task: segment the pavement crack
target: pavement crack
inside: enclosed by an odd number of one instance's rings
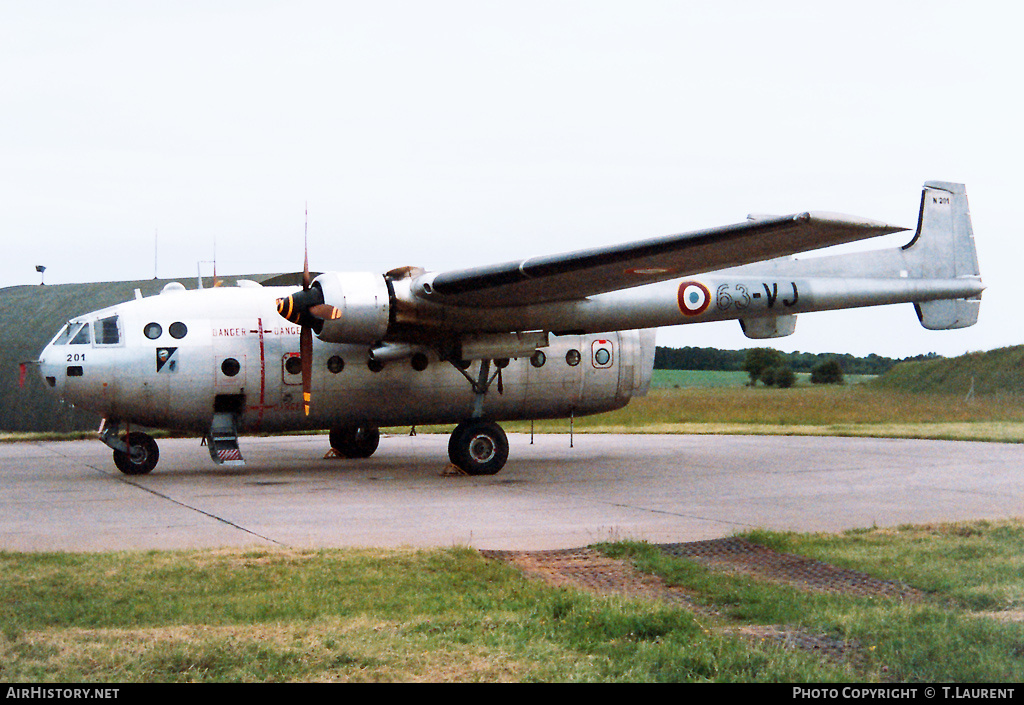
[[[258,533],[236,523],[215,514],[176,499],[166,494],[121,477],[115,477],[122,483],[144,491],[154,496],[221,523],[237,530],[285,548],[290,546],[272,538]]]

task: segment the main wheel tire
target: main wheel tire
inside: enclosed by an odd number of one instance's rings
[[[131,432],[123,439],[129,448],[129,452],[113,450],[113,460],[115,465],[124,475],[142,475],[150,473],[155,467],[159,460],[159,448],[154,439],[147,434],[139,432]]]
[[[360,424],[356,425],[334,428],[330,430],[329,438],[331,447],[342,456],[349,458],[368,458],[378,449],[380,436],[379,429],[372,426]]]
[[[461,422],[453,432],[449,441],[449,457],[452,463],[470,475],[493,475],[500,471],[507,461],[509,449],[507,437],[503,430],[496,423],[478,420]]]

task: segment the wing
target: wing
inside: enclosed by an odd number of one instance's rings
[[[797,215],[763,218],[733,225],[612,246],[528,259],[516,262],[423,275],[417,278],[414,288],[418,293],[438,302],[458,306],[513,306],[582,298],[590,295],[713,271],[906,230],[886,223],[838,214],[805,212]]]

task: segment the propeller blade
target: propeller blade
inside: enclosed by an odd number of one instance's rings
[[[341,311],[337,308],[328,304],[320,304],[316,305],[310,306],[308,310],[309,314],[317,318],[324,320],[334,320],[342,317]]]
[[[308,257],[308,205],[306,211],[306,225],[304,235],[304,258],[302,282],[302,291],[277,300],[278,313],[287,320],[300,325],[300,355],[304,413],[307,417],[310,412],[311,394],[313,341],[313,327],[316,326],[318,331],[321,325],[316,318],[333,318],[341,315],[334,307],[323,304],[323,296],[319,289],[313,289],[309,268]]]
[[[305,213],[306,217],[305,222],[306,222],[304,234],[304,258],[303,281],[303,291],[309,290],[311,282],[308,261],[308,204]]]
[[[312,354],[312,329],[308,326],[302,326],[300,334],[300,351],[301,369],[303,392],[303,405],[305,416],[309,415],[311,399]]]

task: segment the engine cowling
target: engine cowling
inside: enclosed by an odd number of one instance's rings
[[[319,275],[311,285],[322,292],[324,304],[335,307],[334,317],[325,320],[317,335],[324,342],[354,344],[372,344],[385,338],[388,330],[390,317],[390,297],[388,287],[383,275],[370,272],[329,272]]]

